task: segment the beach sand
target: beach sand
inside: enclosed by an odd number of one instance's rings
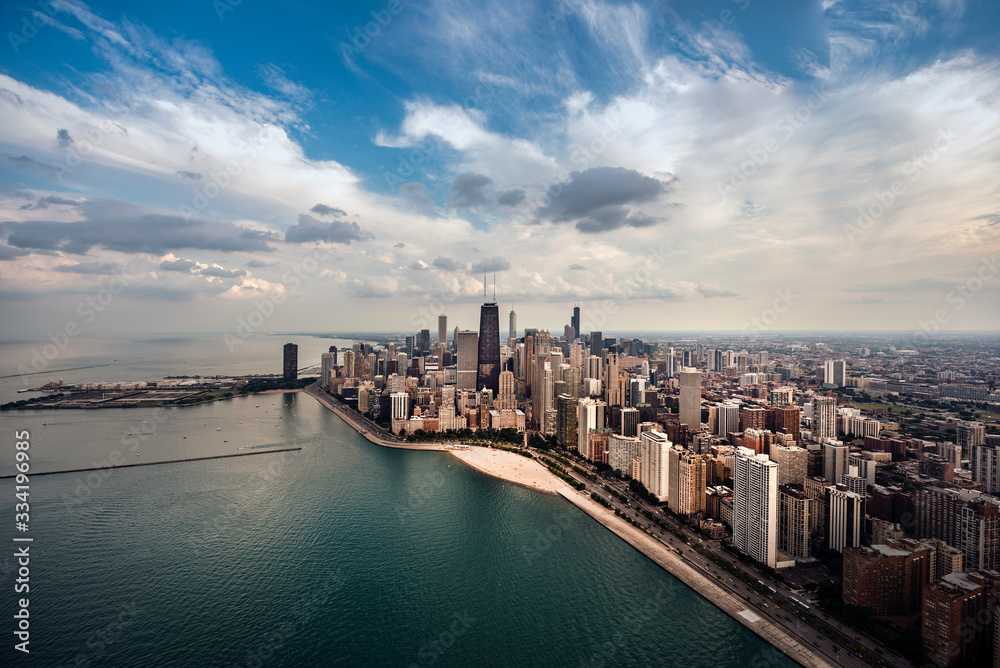
[[[495,476],[511,482],[542,491],[552,493],[563,491],[576,492],[569,485],[552,474],[545,466],[534,460],[511,452],[484,447],[471,446],[468,450],[450,450],[451,454],[471,467],[489,475]]]

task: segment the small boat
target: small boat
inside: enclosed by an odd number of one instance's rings
[[[221,431],[221,428],[216,428],[216,431]]]

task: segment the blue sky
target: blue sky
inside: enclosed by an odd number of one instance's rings
[[[437,312],[448,313],[453,325],[475,328],[483,270],[496,271],[499,299],[516,304],[524,324],[559,329],[578,300],[593,329],[787,329],[918,329],[933,320],[942,329],[999,329],[1000,272],[991,273],[1000,238],[1000,8],[995,2],[954,0],[842,1],[721,0],[638,3],[596,1],[269,3],[228,0],[150,4],[57,0],[51,3],[6,2],[0,8],[4,55],[0,65],[0,293],[4,332],[58,331],[79,315],[79,306],[122,273],[125,286],[87,331],[229,331],[263,304],[275,304],[267,331],[434,328]],[[790,304],[775,321],[761,324],[760,316],[782,297]]]

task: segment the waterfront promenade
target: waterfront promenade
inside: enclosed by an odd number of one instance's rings
[[[725,612],[800,665],[810,668],[833,666],[772,622],[752,612],[744,602],[726,591],[690,566],[674,550],[591,499],[589,495],[575,490],[536,461],[511,452],[483,447],[472,447],[460,450],[444,444],[407,445],[379,437],[363,418],[322,391],[316,383],[306,388],[306,392],[336,414],[370,442],[388,447],[419,450],[446,450],[474,469],[504,480],[549,493],[557,493],[589,515],[721,610]],[[769,663],[766,658],[758,664],[765,665]]]

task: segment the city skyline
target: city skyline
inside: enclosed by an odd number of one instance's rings
[[[256,310],[273,312],[265,331],[322,331],[330,326],[321,306],[335,299],[339,315],[364,329],[386,330],[427,310],[431,332],[441,311],[478,304],[480,274],[496,271],[498,299],[515,303],[523,321],[541,322],[554,304],[581,303],[584,330],[819,330],[996,330],[1000,231],[993,179],[1000,142],[997,7],[988,3],[808,1],[792,10],[780,2],[681,2],[667,7],[599,2],[553,6],[531,2],[477,6],[442,1],[417,9],[397,3],[268,10],[243,4],[135,8],[73,1],[36,9],[3,8],[10,50],[0,77],[5,124],[0,133],[0,301],[5,309],[4,334],[56,331],[91,308],[84,332],[230,331]],[[585,321],[601,310],[606,322]]]

